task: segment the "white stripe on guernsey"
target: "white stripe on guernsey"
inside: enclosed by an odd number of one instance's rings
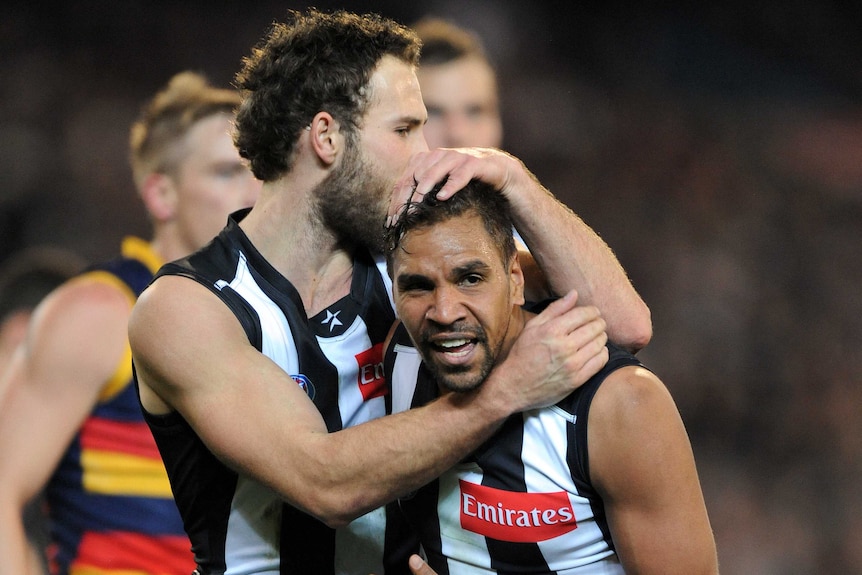
[[[566,459],[566,452],[568,444],[567,429],[573,416],[560,409],[544,409],[524,413],[524,435],[522,453],[526,484],[531,492],[544,493],[567,491],[574,510],[578,529],[551,539],[537,543],[550,569],[561,575],[567,574],[622,573],[613,553],[603,539],[602,533],[593,519],[593,513],[588,500],[580,495],[570,473]],[[599,562],[611,556],[613,565],[603,565]],[[579,542],[577,548],[571,548],[575,541]]]
[[[483,476],[481,469],[474,463],[461,463],[439,478],[439,490],[438,513],[445,513],[448,518],[440,518],[442,552],[444,556],[460,558],[458,562],[448,561],[450,575],[486,575],[490,573],[490,559],[485,536],[460,528],[461,506],[461,493],[459,478],[477,485],[481,485]],[[454,517],[460,519],[450,520]]]
[[[384,508],[378,508],[352,521],[347,527],[336,529],[336,548],[335,575],[374,574],[382,574],[384,570],[382,560],[385,541],[385,530],[386,516]]]
[[[264,337],[262,344],[262,353],[271,359],[289,374],[299,374],[299,364],[296,348],[292,345],[284,345],[284,341],[293,341],[291,328],[284,314],[278,307],[263,291],[255,281],[249,269],[245,253],[240,253],[235,277],[228,285],[248,302],[255,310],[258,315]],[[272,334],[279,334],[275,338]]]
[[[360,376],[357,355],[369,350],[372,345],[363,319],[357,316],[351,326],[342,334],[336,337],[317,337],[318,344],[331,364],[339,370],[339,388],[338,403],[343,427],[346,428],[385,415],[385,400],[382,396],[364,401],[360,387]],[[374,367],[382,378],[382,365]]]
[[[396,355],[390,387],[392,399],[392,412],[397,413],[409,410],[411,406],[417,382],[417,375],[421,361],[421,356],[415,348],[396,344],[394,348]]]
[[[240,476],[233,498],[226,536],[225,549],[233,551],[225,557],[226,565],[225,575],[279,575],[279,544],[278,537],[282,503],[275,493],[256,482]],[[271,540],[263,539],[259,534],[272,534]],[[247,521],[248,516],[258,518],[253,524]],[[246,513],[239,513],[237,509],[243,509]]]
[[[317,341],[327,358],[339,370],[339,394],[338,401],[341,418],[345,428],[385,415],[385,400],[382,396],[365,401],[360,390],[360,375],[357,354],[367,351],[372,346],[364,321],[358,315],[351,326],[338,337],[318,337]],[[354,520],[347,526],[336,530],[336,554],[335,575],[382,573],[384,569],[381,559],[384,553],[386,516],[384,508],[378,508]]]
[[[379,255],[374,255],[374,261],[386,288],[386,292],[393,310],[395,310],[395,307],[392,289],[392,282],[388,272],[385,256]],[[396,311],[396,317],[397,315],[397,309]]]
[[[263,539],[262,534],[278,534],[282,501],[273,491],[253,480],[240,476],[233,499],[226,535],[226,575],[263,574],[277,574],[279,570],[279,542],[276,537],[272,540]],[[262,352],[289,374],[298,372],[298,358],[294,346],[277,345],[282,342],[292,340],[290,327],[284,314],[264,293],[254,280],[249,270],[245,255],[241,252],[235,276],[228,285],[254,307],[259,316],[264,337]],[[248,517],[259,518],[255,523],[248,522]],[[271,337],[274,332],[280,335],[274,342]],[[239,509],[245,510],[245,514],[239,513]]]

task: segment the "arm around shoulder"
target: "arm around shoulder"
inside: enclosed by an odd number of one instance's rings
[[[447,394],[426,406],[329,433],[318,410],[288,373],[252,346],[236,318],[210,290],[185,277],[165,276],[153,283],[140,297],[131,317],[129,331],[143,405],[149,412],[179,411],[210,451],[231,468],[272,488],[284,499],[331,526],[339,526],[432,480],[486,440],[511,412],[556,402],[604,365],[606,359],[604,325],[593,308],[576,307],[573,295],[553,303],[528,326],[505,362],[476,393]]]
[[[639,367],[626,367],[613,372],[603,383],[593,400],[588,423],[589,468],[592,481],[603,499],[611,531],[619,557],[627,573],[646,574],[713,575],[718,572],[716,550],[689,440],[678,410],[663,383],[651,372]]]
[[[252,346],[236,318],[210,290],[186,278],[167,276],[156,281],[140,298],[130,321],[130,336],[143,405],[150,412],[179,411],[210,451],[232,469],[271,488],[285,500],[336,528],[437,476],[480,442],[469,437],[482,433],[485,438],[506,414],[493,412],[499,401],[458,401],[448,397],[424,408],[329,433],[317,408],[286,371]]]

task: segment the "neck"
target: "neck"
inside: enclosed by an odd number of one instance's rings
[[[537,314],[525,311],[522,306],[514,306],[510,320],[503,343],[496,361],[498,363],[507,357],[516,340],[523,330],[527,321]]]
[[[152,251],[160,258],[162,262],[170,262],[187,256],[195,250],[185,247],[178,241],[174,241],[170,234],[162,233],[156,233],[150,243]]]
[[[257,203],[240,225],[254,246],[272,266],[292,283],[300,295],[308,315],[312,316],[349,293],[353,265],[352,252],[341,246],[332,233],[320,223],[312,207],[309,196],[290,189],[280,182],[265,184]]]

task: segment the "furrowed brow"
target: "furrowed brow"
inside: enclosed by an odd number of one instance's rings
[[[400,274],[397,278],[397,284],[399,291],[406,291],[419,288],[423,289],[432,287],[433,283],[428,277],[420,274]]]

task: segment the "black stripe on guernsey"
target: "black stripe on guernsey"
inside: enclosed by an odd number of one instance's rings
[[[420,552],[419,535],[414,531],[404,515],[397,506],[399,502],[395,501],[386,506],[386,529],[384,545],[384,575],[412,575],[407,565],[407,560],[411,554]]]
[[[334,575],[334,564],[326,559],[335,556],[335,531],[322,523],[289,505],[284,504],[280,537],[281,555],[280,572],[284,575],[305,573],[324,575]]]
[[[391,505],[397,507],[405,522],[417,536],[421,531],[421,538],[426,542],[422,549],[438,575],[449,575],[448,563],[439,551],[442,547],[442,541],[438,514],[439,480],[434,480],[416,492],[403,497]],[[420,518],[421,524],[416,523],[414,518]],[[427,518],[434,518],[434,520],[427,520]]]
[[[475,452],[473,456],[480,469],[489,468],[506,469],[509,473],[505,476],[501,473],[494,475],[483,474],[482,485],[493,488],[511,492],[524,493],[528,491],[523,464],[516,467],[506,463],[510,458],[504,454],[519,453],[523,452],[524,428],[522,414],[516,414],[508,418],[496,436],[492,450],[484,446]],[[517,566],[529,565],[534,572],[550,571],[541,551],[536,543],[520,542],[506,542],[487,537],[485,539],[491,560],[491,567],[500,575],[516,574],[524,571]],[[501,463],[494,462],[501,459]]]
[[[611,548],[615,548],[608,523],[604,506],[590,479],[587,425],[581,426],[568,426],[567,431],[568,442],[566,455],[572,478],[580,493],[589,499],[596,523]],[[637,359],[621,349],[609,343],[609,360],[602,370],[581,387],[578,393],[574,394],[559,404],[565,410],[576,415],[578,421],[587,421],[592,401],[601,384],[611,372],[626,366],[643,366]]]
[[[176,502],[184,523],[184,528],[190,539],[195,560],[202,574],[223,573],[226,568],[224,546],[231,503],[238,476],[226,467],[206,449],[185,420],[177,413],[154,415],[144,411],[144,418],[154,431],[153,435],[167,470]],[[184,476],[193,476],[193,481],[186,480]]]

